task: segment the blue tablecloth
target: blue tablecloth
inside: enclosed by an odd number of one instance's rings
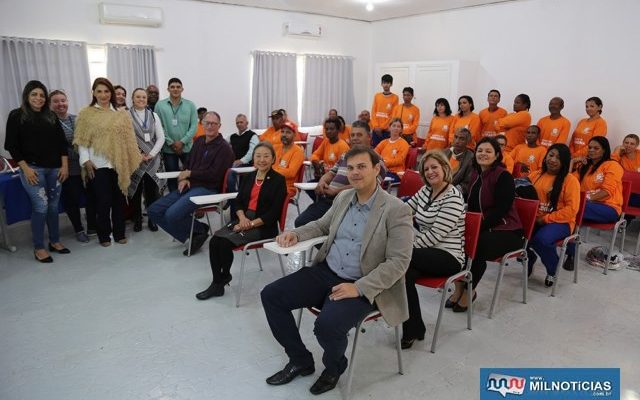
[[[2,195],[4,199],[7,224],[10,225],[17,222],[31,219],[31,203],[29,198],[22,185],[18,174],[0,173],[0,195]],[[61,201],[59,211],[62,212],[63,210],[62,202]]]

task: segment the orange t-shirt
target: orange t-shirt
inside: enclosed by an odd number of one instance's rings
[[[294,184],[304,160],[305,155],[303,150],[300,146],[296,145],[291,146],[287,151],[283,153],[283,144],[279,144],[274,146],[276,153],[276,159],[273,168],[274,170],[285,177],[288,195],[292,196],[296,194],[297,190],[294,186]]]
[[[607,122],[601,117],[598,118],[591,120],[587,118],[580,120],[571,138],[569,146],[570,148],[572,157],[583,157],[587,155],[588,149],[588,143],[593,136],[607,136]]]
[[[640,150],[635,150],[635,159],[631,160],[627,155],[620,156],[618,149],[611,154],[611,158],[619,162],[622,167],[625,171],[640,172]]]
[[[588,194],[592,194],[600,190],[606,191],[609,195],[606,199],[598,201],[615,209],[618,215],[621,213],[623,200],[622,191],[622,179],[624,171],[620,164],[616,161],[610,160],[602,163],[594,173],[590,174],[587,172],[581,182],[580,189]],[[579,170],[573,173],[579,180]]]
[[[273,146],[281,144],[281,130],[275,130],[273,126],[270,126],[269,128],[260,135],[259,136],[260,141],[266,141],[270,142]]]
[[[347,152],[350,148],[348,144],[344,141],[340,139],[335,143],[331,143],[328,139],[324,139],[319,147],[313,152],[311,157],[311,161],[323,161],[325,165],[325,170],[330,169],[340,158],[343,153]]]
[[[580,184],[574,175],[569,174],[565,177],[560,195],[555,209],[550,210],[550,196],[556,176],[546,173],[544,174],[540,171],[535,171],[529,177],[537,193],[539,201],[540,201],[537,216],[542,217],[545,223],[568,223],[570,226],[570,232],[573,232],[580,203]]]
[[[502,153],[503,157],[503,164],[505,165],[505,169],[511,174],[513,174],[514,167],[515,163],[513,159],[509,154],[509,153],[504,152]]]
[[[547,116],[540,119],[537,124],[540,130],[539,140],[541,145],[547,148],[556,143],[566,144],[571,124],[569,120],[562,116],[555,120],[550,118],[550,116]]]
[[[453,151],[451,151],[451,155],[449,159],[449,161],[451,168],[452,174],[458,173],[457,172],[458,170],[460,165],[459,161],[458,161],[455,156],[454,158]]]
[[[389,126],[393,109],[398,103],[399,99],[397,95],[393,93],[386,95],[381,92],[375,94],[371,110],[371,125],[372,129],[381,128],[379,129],[387,130]]]
[[[531,125],[531,114],[527,111],[520,111],[509,114],[506,116],[497,120],[496,127],[499,133],[504,133],[507,139],[507,142],[505,150],[511,152],[518,144],[525,143],[525,137],[527,128]]]
[[[481,121],[478,114],[472,112],[466,116],[460,116],[456,114],[453,121],[452,126],[449,132],[449,143],[453,143],[454,139],[455,131],[459,128],[463,127],[469,129],[472,137],[470,142],[467,147],[471,149],[475,149],[475,144],[480,138]]]
[[[206,135],[205,134],[204,128],[201,122],[198,122],[197,127],[195,134],[193,138],[193,141],[195,141],[198,137]]]
[[[547,148],[543,146],[537,146],[534,148],[529,147],[527,144],[521,144],[516,146],[510,155],[514,162],[524,164],[528,166],[530,172],[536,171],[541,168],[546,154]]]
[[[394,173],[403,172],[405,169],[405,162],[409,149],[409,145],[404,139],[400,138],[393,142],[389,139],[385,139],[376,146],[375,150],[383,159],[385,165],[389,171]]]
[[[423,147],[427,150],[438,149],[444,149],[448,147],[449,143],[449,134],[455,117],[451,115],[446,117],[434,116],[432,117]]]
[[[496,126],[496,121],[501,118],[505,117],[508,113],[504,108],[499,107],[494,111],[489,111],[488,107],[479,112],[479,116],[481,123],[480,137],[484,137],[486,136],[493,137],[498,134]]]
[[[416,105],[412,104],[409,107],[402,103],[395,106],[393,110],[391,115],[391,119],[398,118],[402,119],[403,125],[403,135],[414,135],[417,131],[420,118],[420,110]]]

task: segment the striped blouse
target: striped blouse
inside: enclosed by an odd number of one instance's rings
[[[430,186],[424,185],[408,202],[415,214],[415,219],[419,227],[419,231],[414,240],[414,248],[423,248],[434,247],[448,252],[452,255],[463,265],[465,260],[464,244],[465,222],[465,207],[462,194],[455,186],[450,185],[446,191],[432,202],[430,198],[432,191]]]

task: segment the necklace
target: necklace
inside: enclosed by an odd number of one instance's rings
[[[264,176],[263,179],[259,180],[257,175],[256,173],[255,185],[259,187],[263,185],[264,181]]]

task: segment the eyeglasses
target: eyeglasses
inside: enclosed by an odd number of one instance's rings
[[[203,125],[206,126],[216,126],[221,124],[219,122],[215,122],[203,121]]]

